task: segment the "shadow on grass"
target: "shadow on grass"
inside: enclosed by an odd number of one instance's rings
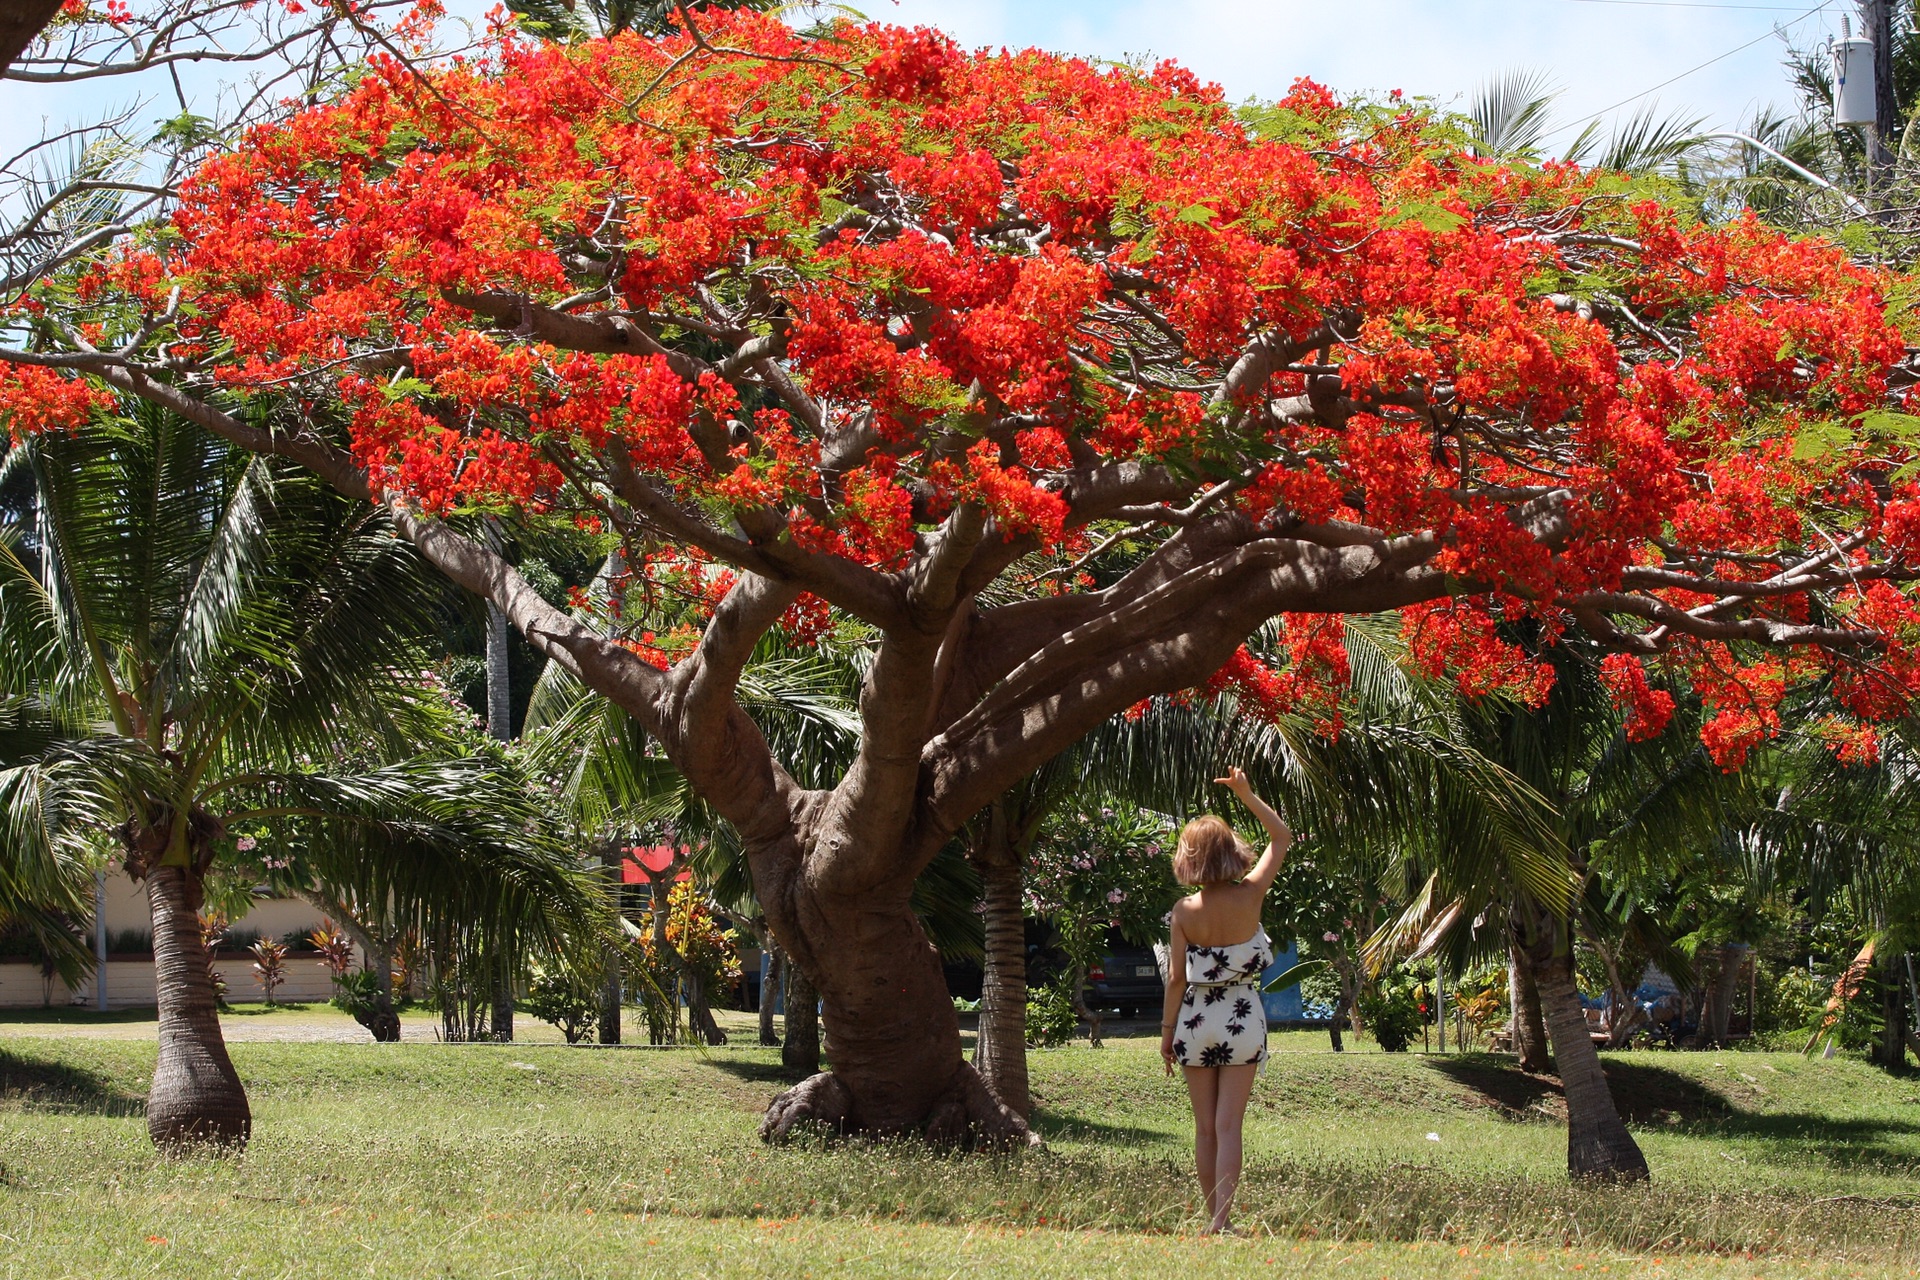
[[[149,1022],[157,1021],[157,1009],[152,1006],[124,1008],[101,1012],[97,1010],[68,1006],[49,1008],[17,1008],[0,1010],[0,1025],[15,1024],[103,1025]]]
[[[101,1074],[68,1064],[40,1061],[0,1048],[0,1103],[16,1105],[27,1112],[95,1115],[122,1117],[144,1114],[145,1099],[115,1085]]]
[[[1068,1140],[1127,1146],[1159,1145],[1167,1142],[1169,1136],[1160,1130],[1090,1120],[1073,1113],[1057,1114],[1044,1107],[1036,1107],[1030,1120],[1031,1127],[1046,1141]]]
[[[1760,1157],[1794,1164],[1813,1156],[1838,1164],[1893,1176],[1911,1176],[1920,1169],[1920,1121],[1889,1117],[1840,1117],[1804,1112],[1749,1111],[1702,1081],[1656,1064],[1605,1059],[1604,1071],[1617,1107],[1629,1123],[1646,1126],[1677,1126],[1684,1132],[1752,1142],[1761,1148]],[[1488,1104],[1510,1115],[1566,1117],[1561,1088],[1556,1078],[1524,1074],[1506,1058],[1475,1055],[1452,1059],[1427,1059],[1429,1068],[1478,1093]]]
[[[746,1082],[755,1084],[786,1085],[796,1084],[807,1078],[808,1073],[789,1070],[778,1062],[760,1061],[715,1055],[706,1060],[706,1064]]]
[[[260,1003],[233,1004],[220,1011],[221,1018],[248,1018],[259,1017],[281,1012],[290,1012],[301,1013],[308,1012],[317,1007],[315,1003],[281,1001],[271,1005]],[[319,1004],[320,1009],[331,1007],[324,1004]]]
[[[1723,1121],[1739,1113],[1728,1097],[1691,1076],[1660,1066],[1611,1059],[1603,1060],[1603,1069],[1617,1107],[1628,1123]],[[1452,1058],[1425,1058],[1427,1067],[1480,1094],[1488,1104],[1512,1113],[1552,1113],[1564,1118],[1563,1092],[1557,1078],[1526,1074],[1505,1057],[1475,1054]]]

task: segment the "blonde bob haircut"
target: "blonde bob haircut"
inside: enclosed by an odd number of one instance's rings
[[[1238,881],[1246,875],[1255,861],[1254,851],[1239,838],[1225,820],[1215,815],[1205,815],[1190,821],[1182,831],[1172,855],[1173,871],[1178,882],[1184,885],[1200,885]]]

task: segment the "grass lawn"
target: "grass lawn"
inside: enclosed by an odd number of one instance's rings
[[[1046,1152],[1015,1158],[946,1158],[893,1146],[763,1148],[753,1136],[759,1110],[782,1083],[775,1051],[736,1046],[713,1051],[291,1042],[268,1035],[232,1048],[254,1100],[256,1139],[243,1161],[162,1160],[148,1148],[139,1101],[153,1058],[150,1021],[65,1012],[0,1015],[0,1277],[211,1276],[1175,1276],[1233,1273],[1347,1276],[1920,1276],[1920,1081],[1891,1079],[1858,1061],[1761,1054],[1621,1054],[1607,1064],[1656,1176],[1652,1188],[1574,1188],[1565,1183],[1558,1094],[1495,1058],[1323,1053],[1325,1037],[1287,1034],[1255,1094],[1240,1218],[1251,1239],[1198,1241],[1183,1089],[1161,1075],[1151,1040],[1125,1037],[1032,1055]],[[327,1026],[325,1010],[241,1014],[229,1027]]]

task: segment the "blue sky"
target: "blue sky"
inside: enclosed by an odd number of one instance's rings
[[[1790,5],[1787,0],[1721,0],[1721,4],[1664,0],[1064,0],[860,0],[859,8],[874,19],[937,26],[969,45],[1037,47],[1107,58],[1170,57],[1224,87],[1231,98],[1278,96],[1296,76],[1308,75],[1340,91],[1404,89],[1407,93],[1461,98],[1489,77],[1517,67],[1544,71],[1564,90],[1556,105],[1556,122],[1572,123],[1633,97],[1608,118],[1641,106],[1643,92],[1673,78],[1649,96],[1668,111],[1705,117],[1711,128],[1735,127],[1768,102],[1787,108],[1793,100],[1780,67],[1785,41],[1772,31],[1777,24],[1801,47],[1824,43],[1854,6],[1847,0]]]
[[[1492,75],[1516,68],[1543,70],[1563,89],[1554,116],[1568,131],[1590,114],[1622,115],[1651,100],[1667,111],[1702,117],[1714,128],[1735,127],[1762,104],[1793,104],[1780,64],[1785,42],[1776,27],[1801,46],[1817,45],[1836,32],[1852,0],[1794,5],[1777,0],[855,0],[857,9],[878,20],[939,26],[969,46],[1030,46],[1108,59],[1171,57],[1225,88],[1231,99],[1278,96],[1299,75],[1309,75],[1342,92],[1394,89],[1459,101]],[[38,136],[43,122],[57,128],[140,98],[156,97],[170,114],[166,84],[155,76],[147,83],[105,82],[67,90],[0,82],[0,146],[7,154]],[[197,97],[210,97],[215,74],[203,69],[187,77]],[[450,0],[451,12],[478,15],[494,0]]]

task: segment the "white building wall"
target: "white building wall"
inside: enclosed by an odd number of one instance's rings
[[[264,938],[279,939],[296,930],[304,934],[318,927],[322,917],[313,907],[296,899],[261,899],[229,928],[256,931]],[[108,1009],[151,1007],[156,1004],[154,966],[150,957],[109,957],[105,978]],[[116,866],[106,876],[103,914],[109,936],[126,931],[151,932],[151,918],[144,887],[135,884]],[[332,996],[331,976],[313,953],[290,954],[283,967],[285,980],[274,994],[279,1002],[318,1002]],[[36,963],[0,961],[0,1008],[40,1008],[47,992]],[[265,997],[256,977],[250,954],[216,960],[214,968],[226,979],[228,1003],[260,1003]],[[71,989],[57,977],[52,981],[51,1004],[95,1007],[96,989],[92,975]],[[91,945],[95,934],[91,927],[86,934]]]

